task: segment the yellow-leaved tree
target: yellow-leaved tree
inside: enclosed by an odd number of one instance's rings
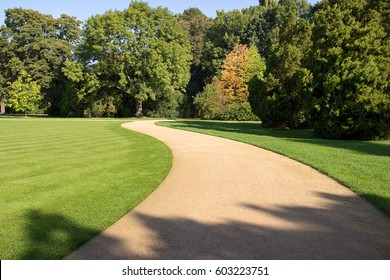
[[[259,120],[252,112],[248,99],[249,95],[248,86],[250,81],[255,77],[259,80],[263,80],[263,74],[265,70],[265,61],[260,55],[256,47],[249,47],[245,45],[239,44],[233,50],[226,58],[221,68],[221,74],[213,78],[212,82],[203,89],[205,90],[194,98],[194,103],[198,111],[198,116],[204,119],[238,120],[242,121],[249,120]]]
[[[265,69],[265,61],[261,57],[256,47],[255,46],[249,47],[245,45],[239,44],[233,50],[226,58],[222,66],[221,76],[218,78],[220,89],[228,98],[230,102],[240,103],[247,102],[249,94],[248,87],[249,81],[256,75],[261,81],[263,78],[263,73]]]

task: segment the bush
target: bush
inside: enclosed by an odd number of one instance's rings
[[[255,121],[259,120],[256,115],[254,115],[248,102],[232,103],[228,103],[228,97],[220,90],[218,88],[215,82],[207,85],[202,93],[198,94],[195,98],[194,103],[198,111],[198,115],[203,119],[210,120],[219,120],[242,121]]]
[[[238,121],[258,121],[259,119],[252,111],[249,103],[247,102],[243,102],[245,103],[234,103],[226,105],[222,110],[216,117],[221,120]]]
[[[184,96],[180,91],[175,91],[174,93],[168,96],[162,97],[154,101],[149,101],[145,106],[147,109],[146,116],[154,118],[165,118],[174,119],[178,117],[182,116],[181,105],[183,104]]]
[[[91,107],[84,110],[84,117],[90,118],[91,117],[101,118],[104,117],[115,117],[117,113],[116,106],[114,105],[112,100],[101,100],[94,102]]]
[[[199,117],[203,119],[218,119],[224,107],[227,103],[227,98],[217,87],[215,81],[210,84],[206,85],[203,91],[194,98],[194,104],[197,110]]]

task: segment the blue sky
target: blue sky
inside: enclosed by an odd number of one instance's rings
[[[57,18],[61,14],[66,14],[77,17],[77,19],[84,20],[95,14],[101,14],[110,9],[122,10],[128,7],[130,0],[47,0],[37,0],[33,1],[29,0],[0,0],[0,24],[4,24],[4,9],[19,7],[37,10],[45,14],[50,14]],[[166,7],[173,13],[179,13],[190,7],[197,7],[201,10],[208,16],[215,17],[215,10],[228,10],[245,8],[254,5],[258,5],[258,0],[201,0],[197,1],[193,0],[148,0],[149,5],[153,7],[161,6]],[[308,0],[312,3],[315,3],[319,0]]]

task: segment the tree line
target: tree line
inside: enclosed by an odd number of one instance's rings
[[[305,0],[260,0],[258,6],[232,11],[218,11],[215,19],[209,18],[196,8],[187,9],[183,13],[174,15],[164,8],[151,8],[146,2],[133,1],[125,11],[108,11],[102,15],[93,16],[83,23],[66,14],[57,19],[32,10],[18,8],[5,10],[5,24],[0,29],[0,99],[4,101],[9,112],[44,112],[53,116],[74,117],[120,117],[124,116],[179,117],[200,117],[206,119],[235,120],[261,120],[264,126],[280,128],[313,128],[318,135],[328,138],[367,139],[390,138],[390,40],[389,35],[390,5],[387,1],[373,0],[324,0],[312,6]]]

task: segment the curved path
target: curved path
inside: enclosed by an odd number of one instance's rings
[[[132,211],[105,231],[65,258],[68,259],[286,259],[390,259],[390,219],[376,209],[370,204],[333,180],[305,165],[271,152],[245,144],[220,138],[162,127],[155,126],[153,121],[140,121],[124,124],[123,127],[150,135],[164,142],[171,148],[174,158],[172,170],[157,190]]]

